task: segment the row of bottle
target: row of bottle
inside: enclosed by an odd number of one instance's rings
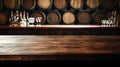
[[[26,27],[33,26],[37,26],[41,25],[41,23],[42,17],[29,17],[29,13],[25,11],[21,12],[23,11],[18,11],[18,9],[15,13],[12,11],[11,10],[11,15],[9,19],[9,24],[10,22],[9,26],[12,27]]]
[[[102,20],[102,26],[118,26],[119,24],[119,22],[117,16],[117,12],[116,11],[112,11],[108,16],[107,20]]]

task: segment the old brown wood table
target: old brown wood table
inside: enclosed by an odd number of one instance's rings
[[[70,35],[54,36],[42,36],[30,35],[24,36],[26,35],[20,36],[16,35],[12,36],[11,35],[3,36],[1,34],[0,39],[0,60],[90,60],[103,59],[110,60],[108,59],[116,60],[120,59],[118,54],[120,53],[120,36],[107,36],[89,35],[83,36],[85,35],[77,36]]]

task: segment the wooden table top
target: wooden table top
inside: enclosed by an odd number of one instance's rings
[[[65,35],[59,36],[44,36],[30,35],[24,36],[26,35],[20,36],[16,35],[12,36],[11,35],[8,35],[4,36],[0,36],[0,58],[1,56],[10,55],[57,55],[74,54],[72,55],[77,54],[82,54],[80,53],[88,54],[86,53],[90,54],[90,53],[94,54],[98,53],[97,54],[105,53],[103,54],[115,54],[120,53],[120,36],[99,36],[95,35],[82,36]]]
[[[28,35],[30,36],[0,36],[0,55],[20,55],[29,54],[27,55],[32,54],[32,55],[41,54],[58,54],[62,53],[60,54],[66,53],[64,54],[71,53],[119,53],[120,51],[120,36],[39,36],[31,35],[33,36]]]

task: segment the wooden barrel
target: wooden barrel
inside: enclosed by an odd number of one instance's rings
[[[119,0],[118,5],[120,8],[120,0]]]
[[[21,0],[21,4],[24,9],[34,9],[34,8],[36,5],[36,0]]]
[[[98,7],[100,4],[100,0],[87,0],[87,5],[88,7],[93,9]]]
[[[83,4],[83,0],[70,0],[70,3],[71,7],[75,8],[73,9],[78,9],[83,7],[84,3]]]
[[[59,24],[61,20],[61,14],[59,12],[55,11],[53,12],[48,13],[47,18],[48,23],[51,24]]]
[[[9,9],[18,9],[20,6],[20,0],[4,0],[4,2],[5,6]]]
[[[118,24],[120,25],[120,13],[117,17]]]
[[[102,24],[101,21],[102,20],[106,18],[106,17],[105,13],[101,12],[97,12],[92,15],[95,23],[93,24],[101,25]]]
[[[67,24],[74,24],[75,22],[75,15],[71,12],[66,12],[64,13],[62,18],[64,23]]]
[[[39,7],[43,9],[47,9],[51,7],[52,5],[52,0],[38,0],[37,2]]]
[[[117,17],[118,23],[120,26],[120,13]]]
[[[80,12],[78,15],[78,22],[81,24],[90,24],[91,19],[91,15],[87,12]]]
[[[54,0],[54,4],[57,9],[64,9],[67,5],[66,0]]]
[[[116,2],[118,1],[114,0],[102,0],[101,4],[102,6],[102,7],[110,9],[114,8],[117,4]]]
[[[0,12],[0,25],[5,25],[7,23],[8,19],[8,17],[6,13]]]
[[[36,17],[41,17],[42,18],[41,22],[43,25],[44,21],[45,23],[46,17],[45,13],[41,12],[42,11],[38,11],[33,13],[32,12],[31,17],[38,18]]]
[[[3,7],[3,0],[0,0],[0,9],[4,8]]]

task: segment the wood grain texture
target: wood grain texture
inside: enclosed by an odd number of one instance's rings
[[[107,54],[116,53],[120,53],[120,36],[94,36],[96,35],[92,36],[63,36],[65,35],[61,36],[34,36],[36,35],[31,36],[27,35],[29,36],[11,36],[7,35],[9,36],[0,36],[0,55],[48,55],[65,54],[71,54],[88,53],[109,53]]]
[[[36,0],[21,0],[22,6],[23,8],[28,9],[33,9],[36,5]]]
[[[52,1],[50,0],[38,0],[37,2],[39,7],[45,9],[51,8],[49,7],[52,5]]]
[[[8,18],[7,14],[6,14],[2,12],[0,12],[0,25],[3,25],[7,23]]]
[[[115,7],[117,5],[116,0],[102,0],[101,5],[105,8],[111,9]]]
[[[87,0],[87,6],[91,8],[96,8],[100,5],[100,1],[98,0]]]
[[[64,16],[62,17],[65,24],[74,24],[75,20],[75,15],[71,12],[66,12],[62,15]]]
[[[70,35],[56,36],[39,36],[35,35],[19,36],[16,35],[12,36],[8,35],[6,36],[0,36],[0,60],[107,60],[120,60],[120,56],[118,55],[116,55],[120,53],[120,36],[95,36],[97,35],[89,36],[90,35],[84,36],[74,36]]]
[[[61,16],[59,12],[50,12],[49,14],[48,12],[47,19],[48,23],[51,24],[59,24],[61,20]]]
[[[20,6],[20,0],[4,0],[5,6],[9,9],[18,9]]]
[[[61,9],[65,8],[67,5],[66,0],[54,0],[54,4],[56,8]]]
[[[85,12],[82,12],[78,14],[78,20],[80,24],[90,24],[91,19],[91,15],[89,13]]]
[[[83,0],[70,0],[70,3],[73,8],[78,9],[83,7]]]

